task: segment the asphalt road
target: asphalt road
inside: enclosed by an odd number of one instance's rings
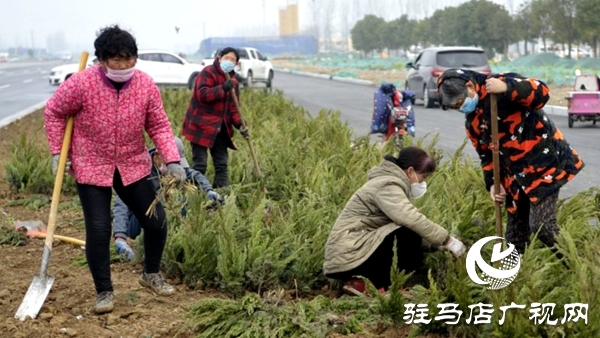
[[[369,134],[372,111],[374,87],[286,73],[277,71],[273,82],[275,88],[283,91],[295,104],[303,106],[314,114],[323,109],[341,111],[341,116],[355,131],[355,136],[364,136]],[[47,79],[50,68],[63,63],[59,61],[50,62],[20,63],[0,63],[0,120],[35,105],[48,99],[57,88],[48,84]],[[561,190],[561,197],[567,197],[593,186],[600,186],[600,175],[597,170],[600,166],[600,124],[594,126],[590,123],[576,123],[574,128],[568,129],[566,116],[551,115],[551,117],[573,147],[581,154],[586,166],[578,176]],[[451,155],[466,139],[463,126],[464,116],[456,111],[443,111],[439,109],[425,109],[417,102],[415,106],[417,139],[425,136],[426,145],[436,134],[439,138],[437,146]],[[464,153],[477,160],[477,155],[470,144],[466,145]]]
[[[355,136],[361,136],[368,135],[372,116],[374,87],[358,84],[348,83],[286,73],[277,71],[273,82],[274,88],[281,90],[296,104],[303,106],[308,109],[314,114],[322,109],[331,110],[339,110],[342,118],[355,130]],[[600,123],[595,126],[590,123],[575,123],[575,127],[569,130],[566,116],[550,115],[556,125],[561,131],[574,149],[578,151],[587,166],[575,178],[561,189],[561,197],[567,197],[593,186],[600,187],[600,174],[598,170],[600,166]],[[433,136],[437,134],[439,138],[437,145],[447,153],[452,154],[466,139],[464,124],[464,116],[457,111],[444,111],[438,108],[425,109],[418,99],[415,105],[416,133],[417,138],[425,137],[425,144],[429,143]],[[465,148],[465,153],[477,161],[478,156],[469,142]]]
[[[53,61],[51,62],[22,62],[0,63],[0,120],[18,112],[33,106],[48,99],[57,88],[48,84],[48,77],[50,69],[58,65],[63,64],[59,61]]]

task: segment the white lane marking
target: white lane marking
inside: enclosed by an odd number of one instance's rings
[[[48,79],[48,78],[47,74],[46,76],[43,76],[40,78],[44,79]]]
[[[11,85],[7,84],[5,85],[0,85],[0,89],[4,89],[9,87]]]
[[[28,83],[34,81],[31,79],[27,79],[22,82],[24,83]]]
[[[43,70],[39,72],[42,74],[46,74],[49,72],[47,71]]]

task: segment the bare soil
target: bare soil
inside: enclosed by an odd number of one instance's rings
[[[13,318],[35,274],[39,273],[43,243],[42,239],[29,239],[24,234],[27,244],[19,246],[0,245],[0,337],[174,337],[178,333],[181,338],[196,336],[189,330],[183,329],[185,310],[201,297],[211,292],[191,290],[176,281],[169,281],[175,284],[178,292],[172,297],[157,296],[137,283],[143,266],[126,262],[116,262],[111,265],[112,278],[115,290],[115,310],[110,314],[98,316],[92,313],[91,309],[95,302],[95,293],[92,280],[87,265],[75,264],[83,260],[85,253],[81,247],[55,240],[47,274],[55,276],[55,281],[43,307],[36,319],[22,322]],[[41,145],[47,147],[43,125],[43,114],[38,111],[0,130],[0,161],[3,165],[10,157],[12,140],[24,133]],[[38,210],[23,206],[5,206],[8,202],[28,197],[27,195],[11,193],[6,183],[4,167],[0,172],[0,224],[11,224],[15,220],[40,220],[47,223],[50,202]],[[59,211],[56,234],[85,240],[85,232],[82,226],[83,215],[75,200],[77,196],[61,196],[61,204],[71,204],[75,206]]]
[[[371,81],[378,85],[382,81],[394,81],[398,80],[403,81],[406,77],[407,71],[403,69],[385,70],[365,70],[341,68],[332,68],[315,65],[309,65],[295,62],[292,60],[279,59],[271,61],[274,66],[287,69],[297,69],[302,71],[328,75],[331,74],[345,71],[357,74],[359,79]],[[550,91],[550,98],[547,104],[566,107],[567,103],[566,97],[568,96],[568,92],[573,90],[571,86],[559,86],[549,85]]]
[[[95,302],[95,293],[91,275],[86,265],[76,264],[85,258],[84,248],[55,240],[47,274],[55,277],[54,284],[37,318],[22,322],[13,318],[35,275],[39,273],[43,243],[43,239],[29,238],[22,234],[25,244],[18,246],[0,245],[0,337],[24,338],[29,337],[51,338],[66,337],[122,337],[147,338],[174,337],[187,338],[196,336],[197,332],[185,325],[187,310],[201,298],[210,297],[228,298],[228,296],[214,290],[192,289],[176,280],[168,280],[177,288],[177,293],[170,297],[157,296],[137,283],[143,266],[129,262],[112,262],[111,267],[112,279],[115,291],[115,309],[111,314],[95,315],[91,310]],[[47,147],[43,124],[42,111],[38,111],[0,130],[0,203],[0,226],[11,224],[16,220],[40,220],[47,223],[50,205],[49,198],[45,206],[35,209],[30,206],[12,206],[6,204],[12,201],[22,200],[31,196],[11,192],[6,184],[4,165],[11,157],[11,141],[24,133],[42,147]],[[60,204],[69,206],[59,211],[56,234],[85,240],[85,232],[83,228],[83,216],[75,195],[62,195]],[[396,328],[374,335],[380,337],[406,337],[411,327]],[[372,335],[351,335],[346,337],[372,337]],[[329,291],[330,296],[335,296],[335,292]],[[440,337],[437,335],[427,335],[426,337]],[[343,337],[337,334],[332,337]]]

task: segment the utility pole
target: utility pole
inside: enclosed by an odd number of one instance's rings
[[[263,22],[261,31],[261,35],[264,36],[265,36],[266,17],[266,0],[263,0]]]

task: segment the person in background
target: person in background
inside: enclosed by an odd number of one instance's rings
[[[234,48],[229,47],[223,49],[211,65],[206,66],[197,77],[190,102],[185,115],[182,128],[182,134],[191,144],[192,150],[193,168],[201,173],[206,175],[209,148],[213,160],[215,175],[213,186],[219,188],[229,186],[228,169],[228,149],[237,149],[232,141],[233,127],[238,128],[245,139],[249,137],[249,130],[243,125],[241,117],[234,103],[232,95],[239,95],[239,84],[235,77],[234,69],[239,60],[238,51]],[[230,79],[226,80],[225,73],[230,74]]]
[[[438,79],[438,89],[443,109],[455,109],[465,115],[466,134],[471,141],[480,158],[485,185],[493,201],[505,202],[507,213],[506,240],[514,245],[520,254],[523,254],[532,234],[536,234],[537,238],[561,257],[554,247],[559,230],[556,217],[557,202],[560,188],[572,179],[585,165],[578,154],[569,144],[560,131],[542,109],[549,99],[549,90],[546,84],[537,79],[524,77],[515,73],[501,73],[489,76],[474,71],[462,69],[448,69]],[[500,168],[500,191],[494,191],[493,166],[493,151],[491,117],[491,94],[497,94],[499,164]]]
[[[423,196],[426,191],[426,179],[436,168],[435,160],[423,149],[413,146],[403,148],[397,158],[387,154],[379,166],[373,167],[368,173],[368,181],[354,193],[338,217],[329,235],[325,249],[324,274],[329,278],[344,281],[344,291],[354,295],[364,295],[366,284],[355,276],[363,276],[369,280],[384,294],[392,283],[390,274],[393,261],[393,246],[396,239],[398,269],[407,273],[415,271],[422,266],[425,249],[430,248],[448,250],[457,257],[465,253],[466,247],[461,241],[451,236],[446,229],[430,220],[418,211],[411,201]]]
[[[160,272],[161,261],[167,235],[167,222],[164,208],[159,202],[154,216],[147,216],[146,211],[157,196],[149,177],[149,170],[152,161],[145,146],[144,130],[148,134],[160,152],[169,173],[182,183],[187,177],[182,167],[169,120],[164,110],[160,91],[150,76],[135,68],[138,52],[136,41],[132,35],[116,26],[103,28],[94,42],[95,54],[99,63],[73,75],[59,86],[47,103],[44,112],[46,132],[52,157],[52,172],[56,174],[68,116],[75,117],[70,154],[71,167],[69,172],[74,177],[85,220],[86,240],[86,257],[96,290],[96,301],[93,310],[96,314],[111,312],[114,307],[114,291],[111,279],[110,261],[111,209],[112,188],[139,220],[145,231],[144,241],[145,259],[139,283],[159,295],[172,295],[175,291],[174,287],[168,284]]]
[[[135,259],[135,253],[127,242],[127,238],[135,239],[141,232],[142,228],[139,221],[133,212],[127,206],[117,195],[113,208],[114,219],[113,221],[115,245],[119,254],[124,256],[129,260]],[[207,198],[214,202],[223,203],[223,199],[218,193],[214,191],[212,186],[205,176],[195,170],[190,168],[184,152],[184,146],[180,138],[175,137],[175,141],[177,146],[180,158],[180,163],[185,171],[187,177],[187,181],[206,193]],[[150,175],[153,186],[157,192],[160,187],[160,177],[167,172],[163,159],[155,148],[150,148],[149,153],[153,160],[153,164]],[[186,216],[186,207],[182,207],[182,215]]]

